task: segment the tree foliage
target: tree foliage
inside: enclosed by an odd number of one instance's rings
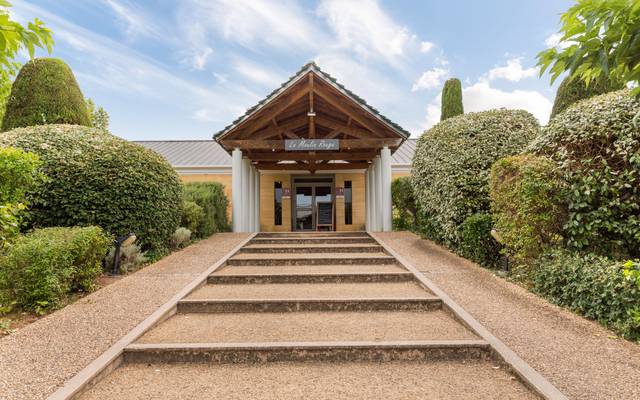
[[[110,117],[106,110],[101,106],[96,108],[96,106],[92,99],[86,99],[87,110],[90,118],[91,126],[96,128],[108,131],[109,127],[109,123]]]
[[[66,63],[60,59],[48,58],[38,58],[30,61],[22,67],[13,85],[2,124],[3,131],[21,127],[50,124],[68,124],[89,126],[91,122],[84,99],[73,73]]]
[[[461,83],[459,79],[453,78],[445,82],[442,93],[441,106],[441,121],[464,113],[463,104]]]
[[[538,53],[538,63],[541,76],[545,71],[550,70],[552,82],[565,71],[569,71],[571,76],[582,80],[589,86],[592,81],[607,77],[613,81],[640,83],[640,0],[578,0],[576,4],[561,16],[561,43],[568,45],[564,48],[553,47]],[[634,96],[640,94],[640,87],[636,87],[633,92]]]
[[[617,83],[612,83],[607,75],[592,82],[589,86],[582,80],[568,76],[564,79],[559,86],[556,95],[551,114],[552,119],[556,115],[563,111],[571,105],[581,100],[613,91],[622,89],[624,85]]]
[[[392,181],[391,187],[392,195],[393,219],[394,230],[414,230],[416,225],[417,215],[416,205],[410,176],[405,177],[400,177]]]

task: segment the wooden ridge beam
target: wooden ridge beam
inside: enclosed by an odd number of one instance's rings
[[[272,123],[277,126],[272,126],[260,131],[247,135],[247,139],[252,139],[256,140],[265,139],[270,137],[279,135],[284,134],[291,133],[290,130],[302,127],[308,123],[308,117],[304,116],[299,116],[284,123],[280,123],[280,124],[275,121],[275,117],[272,118]]]
[[[316,121],[319,125],[342,132],[360,139],[374,138],[379,137],[379,135],[364,129],[352,127],[344,124],[338,121],[333,120],[325,117],[316,117]]]
[[[342,150],[359,149],[378,149],[385,146],[396,147],[402,143],[402,138],[380,138],[378,139],[340,139],[340,147]],[[284,151],[285,143],[283,140],[226,140],[220,140],[221,144],[227,148],[237,148],[245,150],[279,150]]]
[[[371,152],[311,152],[297,152],[275,153],[248,153],[247,157],[254,161],[262,161],[309,160],[369,160],[375,158],[376,152],[371,151]]]
[[[315,164],[312,169],[307,165],[302,165],[295,163],[280,164],[276,163],[267,163],[259,162],[254,166],[261,170],[315,170],[342,170],[361,169],[365,169],[369,167],[369,163],[365,162],[349,163],[331,163]]]

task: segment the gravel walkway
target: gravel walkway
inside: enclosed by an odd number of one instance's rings
[[[624,340],[614,338],[614,334],[597,324],[551,304],[520,287],[494,275],[489,271],[461,258],[434,244],[407,232],[379,233],[381,239],[402,255],[476,318],[482,324],[570,398],[579,399],[640,399],[640,387],[635,380],[640,374],[640,346]]]
[[[0,340],[0,399],[40,399],[46,397],[93,360],[196,277],[246,238],[246,234],[223,233],[215,235],[183,250],[175,253],[80,300]]]

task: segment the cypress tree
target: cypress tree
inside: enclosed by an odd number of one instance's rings
[[[442,93],[441,110],[441,121],[464,113],[462,98],[462,89],[460,80],[456,78],[451,78],[445,82]]]
[[[2,123],[2,130],[5,131],[20,127],[50,124],[68,124],[90,126],[91,120],[82,94],[73,73],[67,64],[63,60],[52,58],[36,58],[26,63],[21,69],[13,84]]]
[[[588,87],[582,79],[573,79],[567,76],[561,83],[558,88],[551,114],[551,118],[560,113],[573,104],[581,100],[602,94],[621,89],[625,86],[620,83],[611,82],[608,78],[599,79],[591,82]]]

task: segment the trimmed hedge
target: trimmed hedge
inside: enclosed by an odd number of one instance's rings
[[[457,251],[461,251],[461,225],[469,217],[477,213],[490,213],[488,182],[490,167],[498,159],[521,152],[529,141],[539,133],[538,121],[526,111],[501,109],[462,115],[442,121],[426,132],[419,139],[413,161],[412,176],[416,201],[422,216],[428,219],[430,236]]]
[[[456,78],[451,78],[446,81],[443,87],[441,103],[441,122],[447,119],[464,113],[462,94],[462,88],[460,80]]]
[[[493,217],[489,214],[483,213],[479,213],[466,218],[461,225],[460,229],[461,233],[461,237],[460,252],[462,256],[486,267],[494,267],[498,266],[500,259],[500,246],[491,235],[491,230],[493,226]]]
[[[596,320],[620,333],[623,337],[636,340],[640,339],[640,269],[640,262],[617,262],[607,258],[591,254],[584,255],[563,250],[554,250],[539,259],[533,270],[534,291],[556,304],[563,306],[588,318]]]
[[[115,236],[131,232],[135,233],[144,250],[156,250],[161,252],[169,248],[171,235],[179,225],[182,205],[182,184],[172,167],[159,155],[140,146],[116,137],[100,129],[69,125],[44,125],[17,129],[0,134],[0,144],[15,146],[38,154],[43,162],[43,171],[49,178],[46,183],[30,194],[30,223],[35,227],[54,226],[98,225]]]
[[[407,176],[408,177],[400,177],[392,181],[391,189],[392,193],[393,219],[393,230],[414,230],[415,228],[417,215],[416,208],[415,199],[411,182],[411,178]]]
[[[229,227],[227,211],[228,200],[224,192],[224,186],[216,182],[194,182],[184,184],[184,200],[188,202],[192,202],[200,206],[203,212],[202,217],[197,224],[195,231],[193,229],[194,236],[200,238],[205,238],[217,232],[227,231]],[[183,214],[183,219],[187,219],[187,216]]]
[[[551,246],[561,243],[563,225],[566,220],[565,187],[554,162],[547,158],[530,155],[520,155],[500,159],[492,166],[490,180],[490,190],[491,206],[495,222],[495,227],[499,234],[508,254],[516,264],[527,264]]]
[[[102,260],[113,240],[98,227],[53,228],[37,229],[32,232],[18,238],[15,242],[0,259],[0,302],[7,303],[14,301],[24,309],[40,312],[60,306],[67,295],[72,291],[90,291],[94,289],[94,281],[102,272]]]
[[[2,130],[6,131],[20,127],[49,124],[70,124],[90,126],[91,120],[82,94],[72,71],[63,60],[52,58],[36,58],[26,63],[21,69],[13,84],[2,123]]]
[[[601,79],[591,82],[588,87],[582,79],[573,79],[567,76],[561,83],[558,88],[551,113],[552,118],[574,104],[581,100],[613,91],[623,89],[625,85],[619,84],[611,83],[609,79]]]
[[[569,207],[565,233],[570,247],[622,259],[640,257],[640,129],[633,127],[632,119],[640,110],[640,102],[632,97],[629,90],[622,90],[584,100],[555,117],[543,131],[542,135],[530,145],[530,150],[536,154],[548,156],[554,160],[568,185],[567,200]]]

